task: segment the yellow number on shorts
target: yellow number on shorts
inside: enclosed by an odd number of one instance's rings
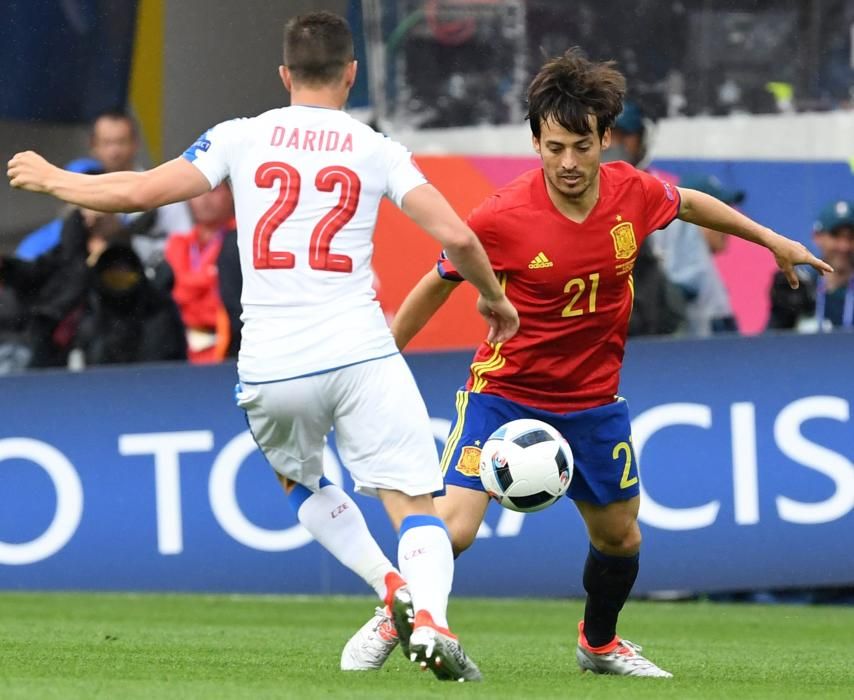
[[[614,460],[618,459],[621,452],[625,452],[625,463],[620,483],[620,488],[623,489],[629,488],[638,482],[638,477],[636,476],[629,478],[632,461],[632,453],[630,445],[624,441],[616,444],[611,455]]]

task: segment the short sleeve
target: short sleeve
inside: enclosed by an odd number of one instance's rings
[[[473,230],[483,246],[490,260],[491,265],[496,272],[501,270],[500,262],[501,258],[495,242],[495,207],[497,200],[497,196],[490,196],[470,213],[466,221],[467,225]],[[462,281],[463,278],[443,250],[437,262],[437,272],[443,278],[450,281]]]
[[[194,165],[203,173],[210,183],[213,189],[230,175],[230,155],[233,151],[232,147],[236,140],[238,119],[230,121],[221,123],[208,130],[203,134],[188,148],[183,152],[182,157]]]
[[[500,199],[499,194],[490,196],[471,212],[466,220],[467,225],[474,231],[484,248],[495,271],[502,271],[501,261],[502,257],[497,241],[498,217],[496,209]]]
[[[385,193],[398,207],[402,206],[404,196],[413,189],[428,182],[426,178],[416,164],[410,151],[400,144],[384,136],[384,143],[387,167],[387,177]]]
[[[641,181],[645,198],[645,214],[647,233],[664,228],[677,218],[681,204],[681,199],[677,188],[670,184],[642,171],[637,171]]]

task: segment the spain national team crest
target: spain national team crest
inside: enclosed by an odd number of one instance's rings
[[[610,232],[614,242],[615,252],[617,259],[627,259],[632,257],[637,251],[637,245],[632,223],[630,222],[621,222],[612,228]]]
[[[464,475],[472,477],[479,476],[479,472],[481,449],[473,446],[465,446],[462,450],[459,460],[455,469]]]

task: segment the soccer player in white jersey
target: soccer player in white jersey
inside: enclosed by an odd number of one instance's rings
[[[322,12],[293,18],[286,27],[284,61],[278,72],[291,96],[291,106],[219,124],[205,133],[181,156],[149,171],[86,176],[63,171],[32,152],[18,153],[7,165],[11,186],[46,193],[76,205],[104,211],[145,210],[197,196],[228,178],[234,193],[243,283],[243,333],[238,364],[238,402],[245,410],[255,438],[286,489],[302,523],[334,556],[369,583],[387,607],[410,659],[443,679],[480,680],[480,673],[448,628],[446,609],[453,576],[453,556],[447,533],[433,506],[431,494],[443,485],[426,407],[388,329],[372,289],[372,236],[381,197],[388,196],[441,244],[460,272],[480,290],[479,309],[490,324],[490,340],[503,343],[519,328],[517,312],[507,300],[478,239],[414,165],[409,151],[342,112],[356,73],[351,33],[343,17]],[[334,426],[338,447],[359,491],[379,496],[399,533],[398,572],[374,541],[354,500],[322,476],[322,454],[326,433]],[[344,655],[342,668],[356,667]]]

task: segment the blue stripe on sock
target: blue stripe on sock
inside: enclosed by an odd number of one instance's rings
[[[447,530],[443,521],[436,516],[419,514],[406,516],[402,521],[399,532],[399,538],[408,530],[416,527],[431,526],[439,527],[447,533]]]
[[[628,557],[622,556],[616,556],[605,554],[594,547],[591,542],[589,549],[591,556],[601,562],[614,567],[627,567],[634,566],[639,560],[639,553]]]
[[[295,513],[297,513],[305,501],[315,493],[301,484],[296,484],[287,496],[288,501]]]
[[[296,514],[305,501],[315,493],[301,484],[296,484],[287,496],[290,505]],[[324,476],[322,476],[319,483],[319,490],[323,488],[334,484]]]

